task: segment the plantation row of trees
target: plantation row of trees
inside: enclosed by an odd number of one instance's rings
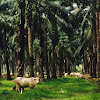
[[[39,72],[41,81],[44,81],[44,74],[48,75],[47,76],[47,79],[53,78],[54,79],[58,77],[62,77],[63,74],[66,73],[70,74],[71,71],[75,71],[75,66],[81,64],[83,65],[84,69],[84,73],[89,73],[93,78],[100,77],[100,9],[99,4],[100,6],[100,1],[98,0],[0,0],[0,56],[0,78],[3,71],[3,66],[6,65],[7,73],[7,80],[11,79],[10,73],[15,74],[16,71],[18,77],[19,76],[23,76],[25,72],[29,72],[31,77],[35,75],[36,72]]]

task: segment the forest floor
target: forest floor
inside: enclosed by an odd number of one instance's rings
[[[22,94],[20,92],[16,92],[13,88],[15,84],[14,82],[8,81],[5,79],[0,79],[1,84],[0,87],[0,100],[100,100],[100,85],[99,85],[95,82],[94,81],[85,79],[77,78],[69,76],[66,78],[64,77],[57,79],[46,80],[46,82],[40,82],[35,89],[31,89],[31,91],[29,88],[25,88],[25,89]],[[61,87],[64,92],[63,94],[61,91]]]

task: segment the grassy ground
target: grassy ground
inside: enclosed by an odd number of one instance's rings
[[[5,79],[1,79],[2,86],[1,84],[0,89],[0,100],[100,100],[100,86],[99,86],[95,83],[91,81],[89,81],[85,79],[76,78],[69,76],[66,78],[62,77],[61,79],[50,80],[46,80],[46,82],[40,82],[35,89],[29,90],[29,88],[25,88],[24,92],[23,93],[22,95],[20,92],[16,92],[15,90],[12,90],[12,88],[14,85],[14,83],[10,81],[8,81]],[[61,92],[61,88],[63,89],[64,93]]]

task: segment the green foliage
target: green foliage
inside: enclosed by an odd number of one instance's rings
[[[25,88],[25,89],[22,94],[13,90],[12,89],[14,85],[14,83],[10,81],[8,81],[4,79],[1,80],[2,85],[0,87],[0,100],[22,100],[20,99],[25,100],[49,100],[47,99],[54,100],[75,100],[73,99],[78,100],[99,100],[100,96],[100,92],[99,88],[96,84],[91,81],[86,80],[84,79],[76,78],[68,76],[69,77],[65,78],[64,77],[60,79],[50,80],[46,80],[46,82],[40,82],[35,89],[29,90],[29,88]],[[61,87],[64,92],[64,95],[61,91]]]
[[[2,1],[3,0],[0,0],[0,5]]]

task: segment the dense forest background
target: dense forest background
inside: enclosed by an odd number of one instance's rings
[[[0,78],[3,74],[7,73],[7,79],[10,80],[12,75],[22,76],[26,73],[30,73],[29,74],[31,77],[36,75],[37,72],[39,72],[40,79],[41,81],[45,81],[44,75],[46,75],[47,79],[61,77],[66,73],[70,74],[71,72],[75,72],[76,70],[76,65],[80,65],[81,63],[82,69],[82,73],[85,74],[90,74],[91,78],[100,78],[100,1],[98,0],[0,0]]]

